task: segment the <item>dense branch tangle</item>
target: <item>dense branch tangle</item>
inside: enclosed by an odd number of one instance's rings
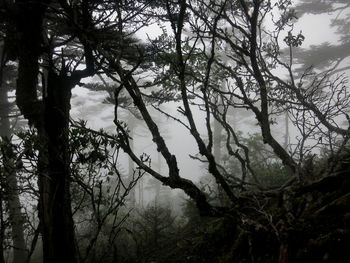
[[[347,100],[348,95],[344,91],[343,81],[327,79],[332,74],[327,74],[325,79],[316,76],[314,81],[306,81],[302,79],[298,85],[293,74],[292,64],[282,62],[280,49],[279,36],[283,34],[285,28],[292,24],[295,14],[281,5],[289,6],[286,0],[273,5],[268,1],[223,1],[219,4],[205,1],[191,2],[191,10],[196,18],[196,23],[192,23],[190,32],[198,32],[198,36],[206,46],[210,46],[208,39],[215,38],[217,45],[214,65],[226,72],[229,83],[225,88],[212,88],[213,92],[218,92],[224,96],[238,99],[244,105],[253,112],[259,124],[264,141],[271,146],[275,153],[294,174],[301,175],[305,172],[299,163],[294,160],[289,152],[285,150],[272,134],[271,129],[271,124],[274,117],[273,111],[280,112],[287,109],[292,109],[295,104],[301,105],[329,131],[344,136],[349,136],[349,131],[345,128],[341,128],[333,119],[341,117],[346,120],[346,112],[349,108]],[[312,90],[325,84],[321,82],[335,83],[327,85],[332,96],[324,96],[320,102],[319,97],[314,91],[312,95]],[[276,73],[275,69],[284,70],[287,75],[287,80]],[[265,20],[274,19],[274,25],[267,26]],[[277,14],[271,17],[270,13],[275,13],[277,8],[281,13],[280,18]],[[275,100],[279,100],[282,96],[284,98],[283,103],[275,104]],[[301,44],[293,42],[291,49]],[[319,99],[316,105],[315,98]],[[310,84],[309,88],[303,87]],[[225,5],[222,13],[222,5]],[[217,20],[220,26],[216,26]],[[309,90],[305,94],[303,90]],[[208,62],[211,57],[207,57]],[[212,86],[216,86],[213,81]],[[316,121],[314,125],[318,125]]]
[[[97,74],[109,77],[114,83],[115,114],[116,136],[100,133],[116,143],[128,154],[142,172],[146,172],[167,186],[182,189],[195,201],[202,215],[216,216],[227,212],[235,215],[244,213],[239,210],[242,192],[253,189],[266,190],[260,183],[257,168],[253,165],[251,157],[254,153],[232,119],[230,113],[242,120],[245,111],[249,111],[257,121],[263,141],[273,150],[273,162],[285,165],[289,178],[279,185],[279,191],[297,178],[303,179],[308,175],[303,163],[306,154],[312,154],[313,146],[306,147],[308,140],[324,135],[329,138],[321,147],[330,148],[332,153],[339,153],[349,141],[348,123],[339,126],[338,117],[349,122],[349,95],[346,81],[340,77],[332,80],[333,71],[318,76],[307,73],[301,76],[294,76],[293,59],[293,49],[300,44],[293,35],[291,24],[295,15],[288,9],[290,0],[271,1],[267,0],[211,0],[179,1],[165,0],[157,1],[51,1],[47,0],[29,1],[13,1],[13,14],[17,32],[16,38],[18,63],[17,104],[21,112],[31,125],[35,126],[43,143],[38,159],[41,231],[44,238],[44,262],[77,262],[70,196],[70,182],[75,179],[92,201],[92,210],[96,215],[98,230],[87,247],[86,260],[109,213],[114,214],[121,203],[116,197],[121,194],[124,198],[133,184],[116,189],[109,202],[109,212],[102,216],[99,201],[94,197],[102,195],[102,183],[96,183],[97,190],[91,187],[70,171],[72,163],[68,133],[71,89],[84,78]],[[183,125],[196,144],[198,153],[194,158],[205,163],[210,174],[225,194],[225,209],[214,207],[204,191],[181,173],[177,158],[171,150],[150,110],[152,99],[158,105],[165,101],[176,101],[181,117],[173,116],[165,110],[159,111]],[[147,155],[137,156],[131,145],[127,127],[118,117],[118,99],[125,90],[151,133],[153,142],[168,166],[169,175],[164,175],[152,168]],[[272,131],[275,119],[285,111],[300,131],[298,146],[282,145]],[[157,21],[162,31],[160,36],[146,44],[137,40],[136,34],[139,29]],[[281,56],[280,38],[286,34],[289,54],[288,63]],[[228,162],[224,163],[215,152],[223,143]],[[42,96],[38,96],[38,75],[42,76]],[[120,180],[115,161],[107,164],[115,170]],[[218,136],[213,120],[221,129]],[[197,115],[198,109],[204,113],[202,117]],[[233,166],[238,163],[241,171]]]
[[[309,110],[328,130],[344,135],[348,134],[348,130],[337,127],[329,122],[330,118],[323,115],[329,113],[326,108],[321,109],[311,101],[304,98],[292,72],[292,64],[283,63],[280,57],[279,37],[292,23],[295,14],[288,9],[289,1],[280,1],[274,5],[269,1],[198,1],[181,1],[177,3],[169,1],[161,1],[154,16],[168,22],[172,30],[171,34],[165,30],[163,41],[170,41],[168,45],[157,42],[153,43],[156,58],[165,59],[159,64],[140,73],[139,68],[145,61],[145,54],[138,49],[139,59],[131,68],[125,64],[126,60],[110,52],[101,45],[97,47],[98,52],[108,63],[109,76],[119,83],[119,91],[114,94],[117,100],[120,89],[126,89],[143,118],[151,133],[158,150],[166,161],[169,168],[169,177],[162,176],[153,170],[134,154],[128,145],[128,136],[117,118],[117,102],[115,122],[119,129],[123,148],[137,164],[163,183],[174,188],[182,188],[208,211],[208,204],[201,192],[193,183],[180,177],[176,158],[169,150],[167,145],[149,111],[145,102],[148,92],[143,93],[137,80],[138,76],[152,72],[160,77],[154,79],[154,83],[164,80],[163,89],[170,89],[180,96],[182,105],[181,112],[187,121],[179,120],[190,132],[197,144],[199,153],[205,158],[210,172],[224,191],[233,205],[237,202],[237,197],[227,179],[221,171],[220,164],[213,154],[213,133],[210,120],[217,119],[226,133],[226,147],[228,154],[238,159],[242,166],[243,175],[249,172],[254,179],[254,171],[249,164],[249,151],[245,145],[239,141],[233,128],[227,119],[227,112],[243,108],[252,112],[259,124],[264,142],[272,148],[275,154],[289,170],[291,175],[298,178],[305,175],[301,160],[296,159],[274,136],[271,127],[276,114],[294,109],[296,105],[301,105]],[[198,128],[198,121],[194,116],[192,105],[196,105],[205,112],[206,136],[202,135]],[[289,76],[287,80],[273,73],[275,69],[283,67]],[[127,42],[125,27],[121,19],[119,25],[121,40]],[[219,97],[226,110],[218,110],[218,105],[212,102]],[[339,107],[337,114],[346,111],[347,102],[342,100],[343,105]],[[267,26],[265,20],[273,19],[273,26]],[[232,148],[242,148],[242,155]],[[279,14],[271,17],[271,11]],[[112,72],[118,73],[118,77],[113,76]],[[260,181],[255,177],[255,182]]]
[[[127,90],[134,103],[139,110],[152,135],[154,143],[157,145],[157,149],[162,155],[168,164],[169,170],[169,177],[165,177],[157,173],[147,166],[138,158],[133,154],[129,146],[127,134],[118,121],[117,114],[115,122],[120,132],[119,135],[123,137],[121,146],[138,165],[163,183],[173,188],[178,188],[182,189],[197,202],[197,205],[202,214],[212,215],[216,213],[214,209],[208,204],[205,195],[189,180],[180,177],[176,159],[174,155],[170,153],[168,148],[163,138],[159,132],[159,128],[148,111],[137,83],[132,75],[135,71],[123,69],[121,61],[111,61],[110,57],[110,63],[119,76],[119,81],[110,75],[111,78],[121,83],[119,89],[124,88]],[[206,146],[197,129],[193,115],[190,107],[185,79],[186,63],[184,60],[182,50],[182,30],[185,21],[186,7],[185,0],[179,6],[179,13],[176,20],[172,20],[171,24],[173,29],[176,42],[175,47],[177,60],[175,61],[176,73],[180,83],[179,88],[185,110],[184,114],[186,115],[191,133],[197,142],[201,154],[207,157],[209,161],[209,169],[216,179],[222,186],[232,202],[237,200],[231,189],[217,168],[214,157],[211,152],[210,143]],[[172,18],[171,8],[167,6],[167,15]],[[119,91],[117,91],[115,97],[118,98]],[[101,53],[107,54],[102,49]]]

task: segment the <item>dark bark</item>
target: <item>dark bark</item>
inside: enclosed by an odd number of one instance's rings
[[[78,36],[84,47],[85,54],[86,70],[77,70],[68,73],[62,54],[61,72],[56,73],[52,61],[53,54],[50,50],[49,43],[43,43],[43,26],[44,16],[50,0],[26,1],[20,0],[16,2],[17,11],[16,22],[18,37],[18,76],[16,94],[17,104],[21,112],[28,121],[37,128],[41,143],[39,151],[39,161],[38,166],[39,176],[38,180],[40,193],[39,204],[39,214],[43,243],[44,262],[48,263],[63,262],[70,263],[77,262],[74,232],[74,225],[72,217],[70,194],[69,188],[70,184],[70,164],[68,134],[71,90],[82,78],[93,74],[93,61],[92,50],[88,44],[85,35]],[[43,89],[43,99],[39,100],[37,94],[37,85],[39,69],[39,58],[44,55],[48,66]],[[60,2],[65,10],[70,7],[64,1]],[[82,13],[89,15],[86,4]]]
[[[39,188],[40,192],[39,213],[43,243],[44,262],[50,263],[61,262],[73,263],[77,261],[76,257],[74,231],[70,204],[69,181],[68,128],[71,88],[76,84],[67,78],[65,71],[60,76],[49,69],[47,84],[47,94],[44,94],[44,102],[37,99],[37,82],[39,70],[39,58],[43,52],[41,48],[42,40],[42,26],[45,9],[49,1],[18,1],[17,31],[20,36],[18,44],[18,76],[16,94],[17,104],[25,118],[36,127],[42,142],[39,157]]]
[[[169,177],[163,176],[155,171],[138,158],[132,150],[128,140],[128,136],[122,126],[119,124],[117,119],[115,119],[115,123],[120,131],[120,145],[123,149],[137,165],[162,183],[174,189],[181,189],[196,202],[196,204],[202,216],[213,216],[218,214],[218,211],[210,205],[204,193],[191,181],[184,178],[180,177],[176,158],[170,151],[161,135],[158,127],[152,118],[144,102],[140,91],[134,79],[119,65],[114,63],[115,68],[121,78],[126,89],[133,100],[134,104],[139,110],[148,128],[152,135],[153,140],[157,147],[158,152],[160,152],[166,161],[169,169]],[[115,116],[117,118],[117,109],[118,105],[116,105]],[[116,95],[116,100],[119,98]],[[109,76],[113,79],[115,77]]]
[[[42,176],[40,180],[40,209],[43,239],[44,257],[44,262],[67,262],[72,263],[77,261],[76,256],[76,250],[74,234],[74,225],[72,217],[70,191],[69,192],[70,179],[68,133],[71,90],[71,85],[67,77],[58,75],[50,70],[48,77],[47,97],[45,99],[44,125],[43,129],[45,132],[47,149],[47,176]]]
[[[257,41],[258,37],[258,27],[259,29],[258,21],[260,6],[260,1],[254,1],[254,10],[252,15],[250,19],[251,29],[251,34],[250,41],[251,45],[250,50],[250,60],[255,78],[259,86],[261,103],[261,110],[257,109],[250,101],[248,104],[255,114],[257,119],[259,122],[264,142],[270,145],[277,156],[282,160],[283,164],[290,168],[294,174],[299,176],[301,172],[302,173],[301,169],[286,150],[274,138],[271,133],[270,123],[269,116],[270,118],[269,109],[268,94],[266,82],[263,76],[260,68],[258,59],[257,55],[258,45]]]
[[[17,10],[16,23],[18,39],[17,43],[18,61],[18,73],[16,93],[16,102],[21,112],[30,124],[40,125],[41,118],[42,106],[37,97],[37,85],[39,69],[39,58],[42,53],[42,28],[43,18],[48,1],[49,0],[34,1],[26,2],[28,1],[19,0],[17,3]]]
[[[190,106],[187,91],[186,83],[185,79],[186,65],[183,55],[182,46],[182,31],[185,18],[186,10],[186,1],[180,1],[180,10],[179,17],[177,22],[177,26],[173,25],[173,29],[175,36],[176,44],[177,64],[178,70],[177,75],[179,79],[180,83],[179,87],[184,108],[184,111],[190,127],[190,131],[197,144],[200,154],[206,157],[208,161],[208,168],[209,172],[213,175],[217,182],[222,188],[231,202],[234,204],[237,202],[237,198],[230,187],[225,179],[218,169],[216,160],[212,152],[212,145],[211,141],[207,146],[201,137],[196,125]],[[208,129],[209,137],[213,136],[212,135],[211,129]],[[169,16],[171,14],[168,9]],[[208,103],[207,99],[204,103]],[[210,71],[208,68],[208,74]],[[209,141],[213,140],[211,138]]]

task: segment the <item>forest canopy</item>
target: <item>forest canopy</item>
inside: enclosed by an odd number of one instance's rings
[[[193,0],[132,1],[128,0],[5,0],[0,2],[0,151],[0,263],[42,262],[46,263],[123,262],[306,262],[314,261],[340,262],[349,256],[349,183],[350,96],[348,83],[349,71],[349,1],[277,0]],[[90,94],[104,94],[103,101],[94,100],[91,111],[96,115],[102,105],[109,105],[113,129],[91,128],[85,121],[73,118],[70,109],[75,107],[72,91],[77,88],[88,90]],[[299,19],[309,14],[329,15],[339,37],[339,43],[325,42],[313,47],[303,46],[308,37],[294,28]],[[176,152],[169,137],[185,135],[195,147],[194,151],[184,144],[181,153]],[[195,179],[181,164],[180,158],[190,158],[201,175]],[[145,135],[143,139],[157,151],[138,149],[138,127],[142,127]],[[148,187],[154,198],[144,207],[145,178],[150,178]],[[173,124],[171,136],[164,129],[164,122]],[[175,197],[169,189],[178,189],[181,197]]]

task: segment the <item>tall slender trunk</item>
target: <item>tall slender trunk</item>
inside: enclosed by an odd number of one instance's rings
[[[3,192],[2,175],[0,172],[0,263],[5,263],[4,252],[4,248],[5,230],[5,226],[4,215],[3,206],[4,202],[3,197]],[[0,96],[2,96],[3,90],[2,84],[3,80],[3,59],[4,51],[3,53],[4,43],[0,42],[0,92]],[[2,103],[2,97],[0,97],[0,106]],[[1,123],[2,122],[2,118],[0,118],[0,127],[2,126]]]
[[[139,180],[138,184],[139,200],[139,205],[142,209],[144,206],[144,179],[142,176]]]
[[[287,110],[285,113],[284,119],[285,117],[284,123],[285,121],[285,127],[284,144],[284,149],[287,150],[288,150],[289,140],[289,115]]]
[[[155,200],[157,205],[159,205],[160,199],[161,182],[158,180],[154,180],[155,188]],[[159,173],[162,174],[162,157],[160,152],[157,152],[157,167],[156,167]],[[162,201],[164,201],[163,199]]]
[[[132,115],[130,118],[130,123],[129,121],[128,126],[130,131],[129,136],[133,139],[131,140],[130,141],[130,146],[133,150],[134,146],[134,135],[135,125]],[[128,163],[128,169],[129,175],[128,182],[131,183],[134,179],[135,166],[134,163],[131,158],[129,158]],[[135,207],[136,202],[135,191],[134,186],[130,191],[129,195],[129,199],[131,207]]]
[[[214,126],[213,133],[214,140],[212,141],[214,142],[213,147],[213,152],[215,159],[217,163],[220,163],[221,157],[221,141],[222,131],[223,129],[221,125],[218,121],[214,119],[213,122],[214,122],[213,125]],[[220,184],[217,183],[217,187],[218,199],[220,203],[220,205],[223,205],[224,201],[224,197],[225,195],[223,190]]]
[[[221,141],[222,127],[218,121],[214,120],[214,128],[213,132],[214,132],[213,136],[214,138],[213,153],[216,160],[220,163],[221,155]]]
[[[2,194],[3,190],[1,184],[0,186],[0,263],[5,263],[4,252],[4,248],[5,230],[4,214],[3,207],[3,196]]]
[[[161,182],[158,180],[154,180],[155,188],[155,197],[156,205],[160,205],[160,200]],[[156,169],[157,169],[159,174],[162,174],[162,155],[158,150],[157,155],[157,164]],[[163,123],[162,122],[162,116],[159,110],[157,113],[157,116],[159,124]],[[163,199],[162,202],[164,201]]]
[[[14,154],[10,139],[12,134],[9,116],[11,112],[8,96],[8,88],[3,81],[3,71],[5,67],[4,63],[4,53],[2,48],[0,48],[0,60],[2,64],[0,82],[0,103],[2,110],[0,114],[0,136],[7,138],[9,140],[9,144],[2,147],[3,156],[4,179],[5,181],[3,186],[6,193],[6,200],[8,211],[8,218],[11,228],[11,235],[13,244],[13,263],[25,263],[27,259],[27,254],[26,244],[24,236],[24,224],[25,222],[21,210],[16,169],[16,162],[14,159]]]
[[[8,209],[8,218],[11,228],[11,235],[13,243],[13,263],[25,263],[27,259],[27,252],[26,243],[24,237],[24,225],[25,221],[21,211],[21,205],[19,197],[18,184],[16,176],[17,176],[16,171],[15,162],[13,158],[14,154],[13,149],[11,144],[2,147],[3,155],[3,159],[5,179],[5,183],[6,201]]]

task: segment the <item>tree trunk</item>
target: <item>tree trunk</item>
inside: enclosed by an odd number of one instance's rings
[[[42,53],[43,16],[50,0],[32,1],[19,0],[17,3],[18,7],[17,28],[20,38],[18,44],[19,51],[18,56],[18,77],[16,93],[16,100],[21,112],[29,122],[37,128],[38,134],[42,141],[39,157],[40,157],[38,167],[39,173],[39,216],[41,223],[41,230],[43,241],[43,254],[45,263],[54,263],[58,262],[73,263],[77,262],[72,213],[70,204],[69,179],[70,175],[69,166],[68,130],[71,90],[75,82],[70,80],[64,70],[58,76],[54,71],[53,65],[50,65],[47,82],[47,94],[43,93],[43,102],[37,99],[37,82],[39,70],[38,60]]]
[[[220,123],[215,119],[213,121],[214,130],[213,128],[213,133],[214,141],[213,139],[214,144],[213,145],[213,152],[215,159],[217,163],[220,163],[221,157],[221,141],[222,135],[221,137],[222,132],[222,128],[223,129]],[[220,184],[217,183],[217,187],[218,199],[220,203],[220,205],[223,205],[224,203],[224,193],[222,188]]]
[[[3,182],[1,174],[0,175],[0,263],[5,263],[4,253],[4,249],[5,229],[4,215],[3,206],[3,201],[4,203],[3,196]],[[2,66],[3,56],[3,43],[1,43],[0,48],[0,61],[1,65],[0,66],[1,67],[0,74],[0,106],[3,102],[2,97],[3,91],[2,80],[3,80],[2,76],[3,76]],[[2,123],[3,119],[1,117],[0,119],[0,127],[2,127]],[[0,118],[2,114],[0,111]]]
[[[70,189],[70,159],[68,139],[69,123],[69,116],[71,92],[71,84],[66,76],[62,76],[50,71],[48,77],[47,97],[45,99],[44,130],[46,134],[47,156],[47,176],[42,176],[39,184],[41,193],[40,200],[44,252],[44,262],[56,263],[57,262],[73,263],[77,262],[74,229],[74,223],[72,217]]]
[[[13,244],[13,263],[25,263],[27,259],[27,252],[26,245],[24,237],[24,219],[21,210],[21,205],[19,197],[18,184],[16,176],[16,169],[14,159],[12,158],[14,155],[11,143],[3,147],[3,159],[5,178],[5,186],[6,198],[8,209],[8,218],[11,228],[11,233]]]
[[[2,148],[3,156],[4,176],[5,182],[3,186],[6,193],[6,198],[8,210],[8,218],[11,228],[11,233],[13,245],[13,263],[25,263],[27,259],[27,252],[24,234],[24,219],[21,210],[21,203],[20,203],[16,170],[16,164],[14,158],[14,154],[10,140],[12,134],[9,115],[11,114],[10,104],[8,100],[8,89],[3,82],[3,72],[1,72],[0,85],[0,103],[2,106],[2,110],[0,116],[0,135],[8,139],[10,143]],[[3,63],[3,50],[0,48],[1,59],[1,63]],[[2,70],[4,69],[5,65],[3,65]]]
[[[132,116],[131,115],[129,119],[130,121],[128,124],[130,132],[129,134],[132,139],[130,142],[130,146],[133,150],[134,146],[134,136],[135,124]],[[134,163],[131,158],[129,158],[128,165],[128,170],[129,174],[128,183],[130,183],[134,180],[135,172],[135,167]],[[129,199],[131,207],[135,207],[136,203],[135,191],[134,186],[130,191],[129,195]]]
[[[285,113],[284,119],[285,117],[284,121],[285,123],[285,127],[284,144],[284,148],[287,152],[288,148],[289,142],[289,115],[287,110]]]
[[[5,263],[4,252],[4,247],[5,229],[5,224],[3,214],[3,201],[2,190],[3,192],[1,185],[0,186],[0,263]]]
[[[279,254],[278,263],[288,263],[289,261],[289,248],[287,243],[283,243],[280,245]]]

